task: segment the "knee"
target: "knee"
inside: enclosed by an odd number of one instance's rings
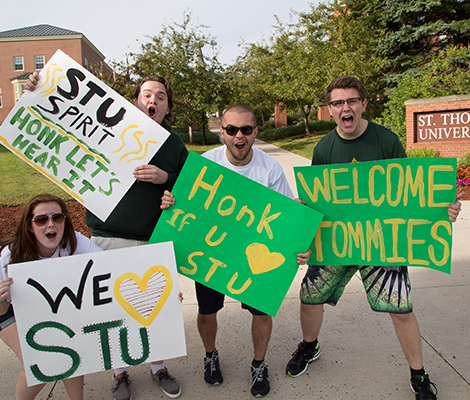
[[[209,314],[203,314],[199,313],[198,316],[198,321],[201,323],[212,323],[217,320],[217,313]]]
[[[410,313],[402,314],[391,313],[389,314],[394,324],[407,324],[412,323],[417,320],[413,312]]]

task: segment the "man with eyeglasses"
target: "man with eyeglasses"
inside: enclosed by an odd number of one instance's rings
[[[203,156],[227,168],[291,198],[295,199],[282,169],[279,163],[270,156],[253,146],[258,131],[255,116],[251,109],[242,105],[235,105],[226,110],[222,118],[220,132],[225,145],[206,152]],[[223,308],[224,302],[224,295],[197,282],[196,283],[196,293],[199,309],[197,320],[198,329],[206,351],[206,355],[204,359],[204,380],[211,385],[220,385],[224,380],[220,369],[218,352],[216,348],[217,320],[217,312]],[[251,375],[252,379],[251,390],[252,396],[265,396],[270,390],[268,371],[265,361],[265,357],[272,329],[272,317],[242,303],[242,308],[247,309],[252,315],[252,335],[254,350],[254,356],[251,366]],[[175,203],[173,196],[168,190],[162,198],[162,208],[167,208]],[[310,252],[298,255],[297,263],[305,264],[310,256]]]
[[[435,387],[424,370],[419,327],[413,309],[410,294],[411,287],[406,266],[386,267],[362,266],[318,266],[310,265],[301,285],[300,296],[301,303],[300,315],[303,339],[286,366],[286,373],[293,377],[299,376],[307,370],[308,364],[320,357],[320,348],[317,340],[323,320],[323,304],[336,305],[344,291],[346,285],[358,270],[360,272],[370,305],[374,311],[390,313],[398,338],[410,367],[411,377],[411,387],[418,399],[437,399]],[[406,157],[406,153],[397,135],[384,127],[362,118],[367,106],[366,91],[362,83],[356,77],[344,76],[333,81],[326,90],[325,95],[329,111],[338,126],[327,134],[316,146],[313,154],[312,165],[332,164],[370,161]],[[458,201],[448,208],[449,219],[454,223],[460,211],[460,202]],[[403,284],[392,285],[395,281]]]

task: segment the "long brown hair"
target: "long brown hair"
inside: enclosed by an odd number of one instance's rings
[[[72,255],[76,249],[77,243],[75,234],[72,223],[71,216],[65,203],[62,199],[54,195],[46,193],[38,195],[29,200],[24,209],[15,233],[9,238],[0,240],[0,252],[5,246],[9,246],[11,253],[10,260],[10,264],[29,261],[38,260],[40,255],[34,233],[30,231],[34,209],[39,203],[56,202],[60,207],[62,213],[66,216],[65,220],[64,235],[58,247],[64,248],[68,247]]]

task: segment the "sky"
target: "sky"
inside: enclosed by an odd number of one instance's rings
[[[299,12],[310,10],[310,4],[318,5],[319,0],[290,0],[286,1],[254,0],[238,0],[230,2],[222,0],[171,0],[163,1],[135,0],[131,1],[117,0],[112,1],[84,0],[73,2],[58,0],[45,0],[41,1],[22,0],[18,1],[2,1],[0,21],[0,31],[42,24],[47,24],[83,33],[105,56],[108,64],[114,61],[124,61],[126,53],[139,51],[140,44],[150,40],[146,37],[157,35],[160,31],[162,24],[182,23],[185,10],[192,12],[192,24],[208,26],[201,31],[217,39],[219,53],[218,60],[224,64],[232,64],[241,51],[238,44],[243,41],[247,43],[258,43],[270,36],[276,23],[275,14],[284,23],[292,22],[290,16],[292,9]]]

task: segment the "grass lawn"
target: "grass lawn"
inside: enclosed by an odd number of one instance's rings
[[[50,193],[60,197],[67,201],[73,198],[47,178],[23,161],[17,156],[0,144],[0,206],[9,206],[24,205],[32,197],[41,193]]]
[[[318,135],[306,137],[303,135],[291,137],[274,141],[270,141],[269,143],[311,160],[313,152],[313,150],[316,145],[329,131],[324,132],[319,132]]]

